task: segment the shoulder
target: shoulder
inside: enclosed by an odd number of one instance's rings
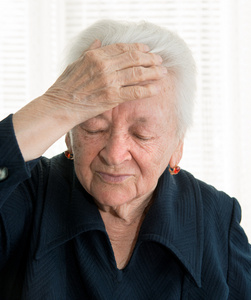
[[[185,185],[185,189],[190,190],[196,191],[196,193],[200,193],[201,199],[202,202],[205,209],[209,209],[210,206],[212,210],[218,209],[220,207],[224,207],[225,209],[229,208],[232,211],[234,203],[236,199],[231,197],[226,193],[222,191],[220,191],[213,186],[196,178],[190,173],[184,170],[182,170],[179,175],[175,178],[177,184],[184,187]]]
[[[41,157],[36,165],[32,170],[31,175],[34,179],[36,179],[42,176],[44,180],[49,178],[47,177],[53,177],[61,179],[64,178],[68,178],[69,176],[69,172],[70,174],[73,169],[73,162],[66,159],[63,153],[50,158],[42,157]]]
[[[224,192],[218,190],[213,186],[195,178],[192,174],[184,170],[182,170],[174,179],[179,189],[185,193],[190,195],[190,197],[196,197],[200,200],[196,202],[201,205],[203,212],[204,226],[208,226],[215,229],[220,227],[227,232],[230,225],[234,209],[236,209],[241,213],[239,204],[236,199],[231,197]],[[193,201],[193,199],[190,200]]]

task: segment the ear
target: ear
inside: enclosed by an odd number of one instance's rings
[[[178,165],[182,157],[183,153],[183,149],[184,141],[182,140],[180,140],[178,145],[177,146],[170,159],[169,164],[171,168],[173,168]]]
[[[71,140],[71,136],[69,131],[65,136],[65,141],[67,148],[70,153],[74,153],[73,152]]]

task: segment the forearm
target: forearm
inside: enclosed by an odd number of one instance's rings
[[[23,181],[29,178],[31,169],[35,166],[38,161],[36,160],[26,163],[24,161],[17,142],[13,128],[12,119],[11,115],[5,119],[0,122],[0,169],[5,169],[6,171],[1,178],[0,183],[0,210],[4,203],[19,184]]]
[[[66,109],[53,104],[44,95],[37,98],[28,104],[13,115],[13,124],[16,137],[21,152],[25,161],[29,161],[39,157],[55,142],[75,125],[72,119],[68,118]]]
[[[86,52],[77,60],[66,68],[64,72],[43,96],[39,97],[28,104],[13,116],[13,120],[14,128],[17,140],[25,161],[32,160],[40,156],[56,141],[75,126],[106,111],[111,109],[126,101],[134,100],[138,100],[156,95],[160,91],[159,80],[165,76],[167,70],[161,66],[162,59],[157,55],[146,53],[148,51],[145,45],[141,44],[126,44],[116,45],[117,44],[90,50]]]

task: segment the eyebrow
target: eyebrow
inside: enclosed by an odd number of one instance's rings
[[[144,117],[139,117],[137,118],[132,120],[135,121],[136,123],[140,123],[143,124],[148,123],[149,119],[148,121],[148,118]],[[101,115],[98,115],[92,118],[95,119],[99,119],[104,120],[109,122],[109,121],[103,114],[99,114]]]
[[[93,118],[93,119],[97,118],[106,119],[103,114],[100,114],[94,117]]]
[[[109,121],[103,114],[99,114],[101,115],[98,115],[90,119],[96,120],[94,119],[99,119],[107,121]]]
[[[140,118],[136,118],[135,121],[139,123],[147,123],[148,121],[148,119],[144,117],[138,117]]]

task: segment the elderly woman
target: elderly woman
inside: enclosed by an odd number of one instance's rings
[[[195,84],[195,71],[193,58],[185,43],[173,33],[149,23],[120,23],[112,21],[100,21],[81,33],[72,45],[67,60],[68,66],[64,72],[47,92],[1,122],[0,131],[0,165],[1,171],[0,196],[0,299],[51,300],[108,299],[220,299],[251,299],[251,252],[246,236],[240,226],[240,207],[236,200],[200,181],[187,172],[179,169],[178,164],[182,156],[184,135],[191,121]],[[48,147],[65,133],[68,151],[49,160],[41,156]]]

